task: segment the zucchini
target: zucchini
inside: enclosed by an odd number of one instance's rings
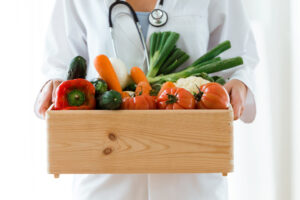
[[[91,81],[91,82],[94,86],[95,87],[96,95],[101,95],[108,90],[108,86],[106,82],[102,79],[97,78]]]
[[[71,62],[68,73],[67,80],[79,79],[80,78],[84,79],[86,78],[87,70],[87,66],[86,61],[83,57],[79,56],[78,56],[74,58],[73,59]]]
[[[103,95],[99,96],[96,98],[97,104],[97,108],[101,109],[110,110],[116,110],[120,108],[122,103],[122,97],[120,93],[116,91],[112,90],[105,92]]]

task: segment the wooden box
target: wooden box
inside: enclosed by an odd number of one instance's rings
[[[107,174],[168,173],[222,173],[225,175],[233,170],[233,114],[231,109],[227,110],[158,110],[136,111],[123,110],[115,111],[102,111],[98,110],[86,111],[48,111],[46,115],[48,135],[48,145],[49,173],[58,177],[59,174]]]

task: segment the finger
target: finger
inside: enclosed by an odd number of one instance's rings
[[[245,108],[244,106],[241,106],[240,115],[240,117],[243,115]]]
[[[54,82],[53,80],[53,84],[52,97],[52,103],[56,102],[55,101],[56,95],[56,91],[57,87],[61,84],[61,81],[59,81],[55,80]]]
[[[231,94],[232,88],[233,88],[231,84],[230,85],[230,81],[228,84],[227,82],[224,86],[228,93]]]
[[[45,116],[47,111],[51,105],[51,103],[47,104],[46,106],[46,104],[42,105],[40,109],[41,116],[42,116],[44,120],[45,118]]]
[[[240,118],[241,114],[241,110],[243,106],[241,97],[239,91],[233,88],[230,96],[231,100],[232,108],[233,106],[234,116],[234,120],[238,120]]]
[[[39,105],[38,113],[39,111],[40,115],[44,116],[46,111],[47,111],[47,109],[51,106],[52,102],[51,99],[52,101],[52,93],[53,87],[52,80],[50,83],[45,86],[39,98],[38,107]]]
[[[237,104],[236,104],[234,105],[233,106],[234,116],[234,120],[238,120],[240,118],[241,114],[241,106]]]

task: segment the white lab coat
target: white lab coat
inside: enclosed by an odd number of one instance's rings
[[[228,40],[232,41],[232,48],[223,54],[223,58],[230,57],[243,56],[245,65],[219,73],[217,74],[229,79],[239,79],[249,87],[245,110],[241,119],[246,122],[250,122],[254,120],[256,112],[254,97],[253,72],[258,60],[255,42],[242,5],[241,0],[165,0],[163,8],[169,15],[169,22],[161,28],[149,27],[147,38],[148,43],[151,33],[158,31],[175,31],[181,35],[178,45],[191,56],[187,64],[195,60],[207,51],[222,41]],[[65,79],[69,63],[72,58],[78,55],[85,57],[89,63],[87,79],[91,79],[98,76],[93,64],[94,59],[97,55],[102,54],[113,56],[111,40],[108,24],[108,6],[115,0],[57,0],[46,42],[46,55],[43,70],[48,79]],[[177,200],[227,200],[227,187],[226,178],[219,174],[172,174],[158,175],[151,174],[147,175],[76,175],[74,179],[74,200],[99,200],[103,199],[110,200],[164,200],[168,199]],[[143,51],[134,25],[130,17],[123,13],[128,13],[126,8],[118,6],[113,13],[114,19],[115,39],[119,57],[125,62],[128,68],[138,65],[146,70],[142,65]]]

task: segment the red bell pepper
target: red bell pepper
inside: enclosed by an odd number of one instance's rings
[[[76,79],[72,80],[65,81],[57,88],[56,95],[55,105],[54,109],[57,110],[87,110],[94,109],[96,106],[95,93],[95,88],[92,83],[84,79]]]

